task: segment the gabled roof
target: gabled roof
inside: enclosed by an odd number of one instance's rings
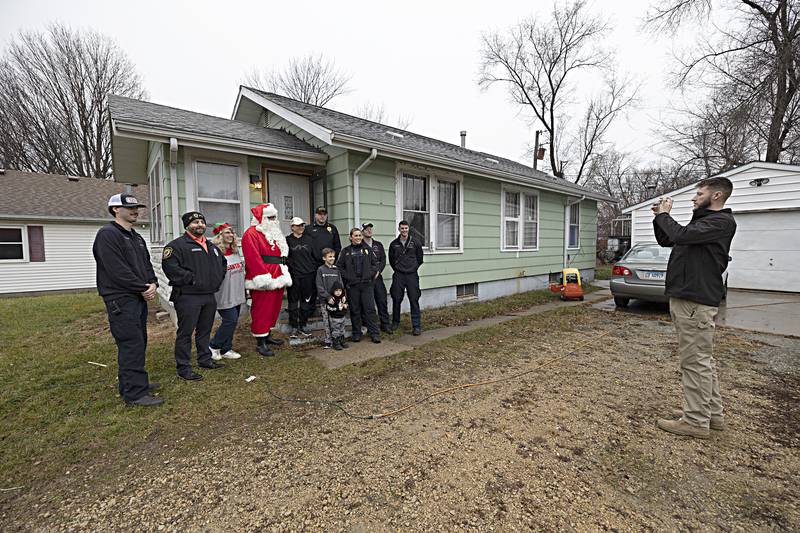
[[[604,194],[569,182],[508,159],[482,152],[463,148],[459,145],[449,143],[329,109],[305,103],[276,94],[241,86],[237,107],[242,97],[249,98],[290,122],[305,122],[296,125],[302,129],[309,122],[319,128],[326,138],[320,139],[335,145],[359,144],[365,147],[377,147],[379,151],[395,151],[399,154],[406,153],[429,159],[433,163],[444,161],[468,171],[484,173],[491,176],[508,179],[524,184],[573,195],[585,195],[592,199],[614,201]],[[297,116],[303,120],[297,121]]]
[[[265,128],[252,124],[194,112],[115,95],[109,96],[109,106],[112,120],[118,123],[143,126],[155,129],[179,133],[199,134],[222,139],[236,140],[261,146],[286,149],[317,154],[322,154],[320,150],[290,134],[281,130]]]
[[[111,220],[107,207],[108,199],[115,194],[126,192],[126,185],[113,181],[87,177],[71,177],[60,175],[27,172],[12,170],[0,171],[0,217],[4,218],[61,220],[68,219],[79,221],[98,221],[107,222]],[[147,186],[136,186],[132,191],[144,205],[149,203],[149,192]],[[147,210],[141,210],[139,224],[148,222]]]

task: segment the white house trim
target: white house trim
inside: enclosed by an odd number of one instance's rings
[[[186,192],[186,210],[197,210],[199,206],[197,179],[197,163],[201,162],[238,167],[238,187],[239,201],[228,201],[214,198],[213,202],[228,203],[239,203],[240,232],[249,226],[250,217],[249,192],[249,181],[247,160],[246,156],[241,156],[234,154],[184,148],[184,169]],[[208,224],[215,222],[207,219]]]
[[[28,242],[27,227],[26,225],[10,224],[6,224],[0,221],[0,229],[17,229],[21,230],[21,240],[23,256],[21,259],[0,259],[0,264],[23,263],[29,262],[29,255]]]
[[[241,87],[232,116],[235,120],[242,97],[246,98],[304,130],[327,144],[332,144],[332,131],[325,128],[279,105],[251,90],[245,87]]]
[[[500,222],[501,228],[500,251],[504,253],[516,252],[519,257],[519,253],[532,252],[538,252],[540,249],[540,222],[541,200],[538,190],[532,188],[501,184],[500,207]],[[506,228],[505,201],[505,196],[506,192],[515,192],[520,193],[520,234],[519,245],[515,248],[505,246],[506,241],[505,226]],[[523,243],[524,239],[524,206],[523,199],[525,194],[531,195],[536,197],[536,247],[532,248],[525,248]]]

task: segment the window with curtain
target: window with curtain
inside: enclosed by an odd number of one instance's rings
[[[217,222],[228,222],[237,234],[241,236],[241,231],[239,187],[239,166],[233,165],[197,161],[196,167],[198,210],[204,215],[207,222],[206,236],[210,238],[213,234],[213,225]]]
[[[577,203],[570,206],[569,211],[569,233],[568,248],[579,248],[580,217],[580,203]]]
[[[503,189],[502,222],[502,249],[507,250],[534,250],[538,248],[538,195],[532,192],[527,192],[516,190],[509,190]]]
[[[519,248],[520,206],[520,192],[505,191],[504,208],[504,248]]]
[[[162,243],[165,239],[163,224],[162,197],[162,187],[161,160],[159,158],[151,170],[149,177],[149,184],[151,196],[150,211],[150,218],[151,224],[150,228],[151,242]]]
[[[422,243],[424,247],[428,246],[430,240],[429,227],[428,184],[428,176],[417,175],[404,172],[402,176],[402,191],[403,219],[409,223],[411,235]]]
[[[459,196],[459,182],[451,181],[438,180],[437,203],[437,220],[436,249],[457,249],[460,245],[460,228],[459,209],[460,205]]]

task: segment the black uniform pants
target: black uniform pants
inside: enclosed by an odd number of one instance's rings
[[[149,378],[145,368],[145,357],[147,341],[147,304],[139,295],[124,295],[105,302],[111,332],[118,349],[118,378],[119,392],[123,399],[128,402],[136,400],[148,393]]]
[[[388,304],[387,291],[382,276],[378,276],[374,283],[374,298],[381,327],[386,328],[390,326],[390,321],[388,311]]]
[[[367,328],[368,334],[372,337],[379,336],[379,331],[375,307],[373,283],[359,283],[347,287],[347,296],[349,305],[353,336],[357,338],[361,337],[362,317]]]
[[[181,294],[174,302],[178,320],[178,327],[175,344],[175,356],[178,375],[184,375],[191,371],[191,343],[193,332],[195,336],[195,344],[197,352],[197,360],[200,365],[207,365],[212,362],[209,341],[217,306],[214,294]]]
[[[421,316],[419,304],[419,299],[421,295],[421,291],[419,285],[419,278],[417,273],[405,273],[394,271],[390,292],[393,302],[393,323],[400,323],[400,312],[404,294],[407,293],[409,299],[411,319],[413,328],[421,328]]]
[[[313,314],[317,300],[316,281],[316,275],[314,273],[305,275],[298,275],[292,274],[293,283],[287,290],[289,322],[292,328],[304,327],[307,323],[310,316]]]

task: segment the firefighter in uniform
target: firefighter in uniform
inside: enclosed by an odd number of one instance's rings
[[[160,387],[158,383],[150,381],[145,366],[145,357],[147,341],[147,302],[155,299],[157,283],[145,241],[133,227],[138,218],[140,208],[144,207],[132,194],[116,194],[108,201],[108,210],[115,220],[104,226],[98,231],[93,246],[93,253],[96,263],[97,288],[106,306],[110,329],[118,349],[118,389],[123,400],[127,405],[154,406],[164,403],[162,399],[152,396],[150,392]]]
[[[385,269],[387,260],[384,245],[379,241],[372,239],[373,229],[373,224],[369,222],[361,225],[363,237],[363,242],[369,246],[373,251],[378,261],[377,274],[373,285],[374,293],[374,297],[381,328],[386,333],[392,333],[388,311],[387,290],[381,273]]]
[[[342,248],[339,232],[335,225],[328,222],[328,216],[327,209],[323,206],[319,206],[315,211],[313,224],[305,227],[305,233],[313,239],[315,255],[318,261],[317,268],[323,264],[321,251],[326,248],[335,250],[337,260]]]
[[[398,329],[400,320],[400,311],[404,293],[407,293],[410,306],[413,335],[417,336],[421,334],[421,316],[419,302],[421,294],[419,283],[418,270],[423,263],[423,252],[422,245],[411,236],[409,231],[410,227],[407,221],[403,220],[398,225],[399,237],[391,242],[389,248],[389,262],[394,271],[390,291],[393,303],[392,329]]]
[[[227,262],[219,248],[205,239],[206,220],[200,212],[192,211],[181,216],[186,233],[167,244],[162,253],[162,268],[172,287],[172,293],[170,299],[174,304],[178,320],[178,327],[175,344],[175,356],[178,376],[186,380],[201,380],[202,376],[194,372],[191,365],[191,339],[194,332],[198,366],[213,370],[224,365],[213,360],[209,344],[211,331],[217,307],[215,295],[226,275]]]

